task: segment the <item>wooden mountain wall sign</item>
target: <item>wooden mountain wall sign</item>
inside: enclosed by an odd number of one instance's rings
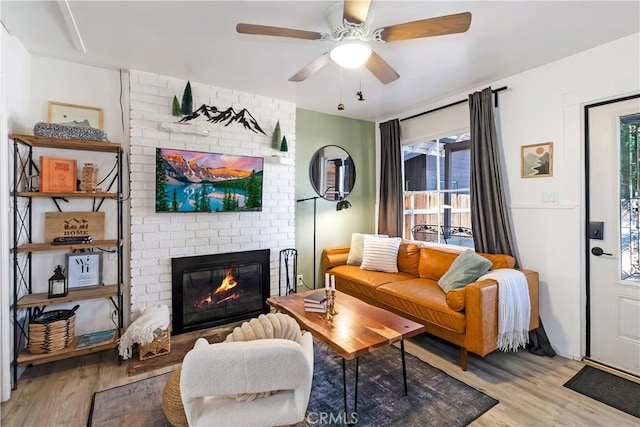
[[[192,113],[182,118],[179,122],[183,123],[197,118],[202,115],[203,115],[209,123],[224,123],[225,127],[233,123],[238,123],[244,126],[245,129],[248,129],[256,133],[266,134],[261,128],[255,119],[247,109],[243,109],[236,113],[232,106],[224,110],[219,110],[217,107],[204,104]]]

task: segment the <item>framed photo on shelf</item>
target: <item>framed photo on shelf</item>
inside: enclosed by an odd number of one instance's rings
[[[48,106],[48,122],[52,123],[79,126],[86,126],[103,130],[103,109],[96,107],[49,101]]]
[[[102,264],[102,252],[81,252],[79,253],[72,253],[66,254],[67,275],[68,287],[73,288],[100,285],[102,284],[101,278]]]

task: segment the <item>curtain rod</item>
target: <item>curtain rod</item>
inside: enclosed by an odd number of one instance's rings
[[[423,112],[399,120],[403,121],[415,118],[444,109],[464,103],[469,101],[467,98],[462,100],[458,101],[439,107]],[[495,99],[494,104],[497,109],[498,105],[498,93],[507,89],[508,89],[507,85],[491,91],[495,95]]]

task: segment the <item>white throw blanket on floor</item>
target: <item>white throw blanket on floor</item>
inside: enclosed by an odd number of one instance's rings
[[[527,281],[525,275],[520,271],[513,269],[498,269],[488,272],[477,280],[493,279],[498,282],[499,307],[498,312],[498,348],[503,351],[516,351],[520,346],[524,347],[528,340],[528,331],[530,320],[530,302]]]
[[[119,354],[124,359],[131,359],[132,347],[134,343],[143,344],[151,343],[154,339],[156,330],[163,330],[168,328],[170,319],[168,307],[163,304],[146,307],[140,311],[139,316],[130,325],[118,341]]]

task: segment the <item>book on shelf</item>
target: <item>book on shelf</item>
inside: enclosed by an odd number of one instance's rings
[[[84,334],[80,336],[78,344],[76,348],[78,349],[92,347],[99,345],[110,343],[114,340],[116,329],[112,329],[108,330]]]
[[[312,293],[308,295],[303,299],[305,303],[321,303],[325,301],[326,299],[326,293],[324,289],[323,290],[319,290]]]
[[[77,185],[77,165],[75,159],[69,159],[40,156],[40,192],[72,192],[76,191]]]

